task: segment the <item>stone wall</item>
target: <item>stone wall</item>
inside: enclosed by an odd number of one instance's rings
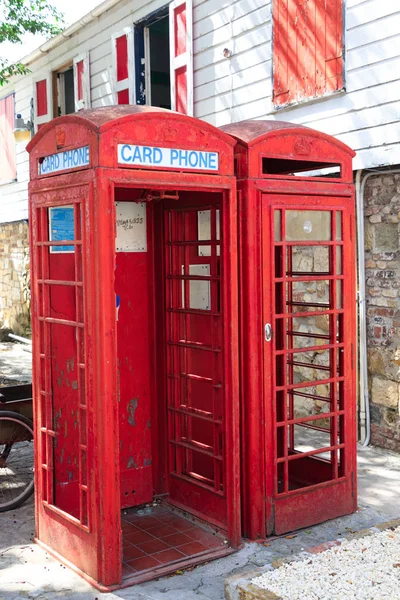
[[[373,444],[395,450],[400,452],[400,404],[399,400],[400,384],[400,253],[399,234],[400,212],[400,174],[387,174],[383,172],[368,178],[366,185],[364,199],[365,216],[366,288],[368,340],[368,372],[371,406],[371,439]]]
[[[10,330],[19,335],[28,335],[30,330],[30,294],[29,261],[28,221],[18,221],[0,225],[0,334],[3,329],[3,336]]]

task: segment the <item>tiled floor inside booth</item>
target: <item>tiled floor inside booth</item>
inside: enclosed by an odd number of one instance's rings
[[[228,554],[232,552],[223,535],[205,527],[190,517],[184,516],[178,511],[167,505],[162,504],[138,509],[123,509],[122,514],[123,548],[123,559],[122,572],[124,581],[128,579],[147,579],[170,572]]]

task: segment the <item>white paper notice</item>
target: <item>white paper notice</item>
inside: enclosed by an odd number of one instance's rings
[[[146,203],[140,202],[115,202],[116,210],[116,252],[147,252],[146,208]]]

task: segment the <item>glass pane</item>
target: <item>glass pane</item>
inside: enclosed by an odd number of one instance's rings
[[[336,283],[336,308],[343,308],[342,295],[342,282],[341,280],[337,280]]]
[[[330,351],[326,350],[321,351],[302,353],[295,353],[289,356],[287,361],[289,372],[288,370],[288,375],[294,383],[322,380],[330,377]]]
[[[337,275],[341,275],[342,273],[342,248],[339,246],[337,246],[336,249],[336,273]]]
[[[209,240],[213,239],[211,228],[211,210],[206,210],[204,211],[198,211],[198,240]],[[199,256],[211,256],[211,245],[205,246],[199,246],[198,253]],[[215,218],[216,216],[216,240],[220,240],[220,212],[217,208]],[[216,253],[218,257],[220,254],[220,248],[218,244]]]
[[[301,312],[326,310],[330,308],[330,284],[329,280],[319,280],[309,282],[297,281],[286,284],[287,289],[286,292],[287,305],[292,307],[293,312]]]
[[[281,211],[279,210],[275,210],[274,213],[274,241],[282,241],[281,228]]]
[[[330,275],[330,267],[329,254],[330,248],[326,246],[291,246],[287,248],[287,276],[306,276],[311,274],[320,275]]]
[[[189,305],[187,308],[202,310],[211,310],[211,294],[210,281],[200,280],[188,280],[189,290],[188,289],[189,296]],[[210,264],[199,264],[197,265],[189,265],[189,275],[200,276],[210,276]],[[185,308],[185,281],[182,281],[182,307]],[[182,274],[184,274],[184,265],[182,265]]]
[[[341,211],[337,211],[336,214],[336,240],[342,240],[342,213]]]
[[[286,210],[286,241],[331,241],[331,211],[295,210]]]
[[[308,346],[316,346],[330,343],[330,330],[329,315],[320,315],[308,317],[306,315],[299,317],[288,319],[288,335],[291,339],[291,347],[296,348],[305,348]]]
[[[331,436],[330,431],[332,418],[309,421],[308,423],[295,425],[293,426],[294,438],[294,450],[301,452],[307,452],[330,447],[331,443]],[[330,459],[330,453],[324,453],[320,455],[327,459]]]
[[[290,391],[288,395],[288,404],[287,408],[288,412],[288,418],[295,419],[308,417],[325,414],[330,412],[331,396],[329,384],[319,384],[314,386],[299,388]]]

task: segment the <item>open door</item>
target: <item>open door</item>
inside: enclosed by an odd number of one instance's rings
[[[185,202],[182,193],[182,202],[166,205],[164,211],[165,278],[166,368],[166,390],[168,417],[168,479],[169,501],[195,515],[226,530],[234,509],[238,504],[237,490],[232,487],[232,482],[238,475],[238,466],[232,459],[238,455],[239,434],[231,429],[238,411],[237,398],[232,398],[226,383],[230,369],[228,313],[224,304],[224,287],[227,283],[224,277],[223,194],[197,194],[199,199]]]
[[[352,235],[353,213],[349,200],[310,196],[278,196],[263,194],[264,372],[264,386],[267,410],[266,422],[274,424],[266,456],[273,456],[271,471],[266,473],[268,489],[272,490],[274,510],[267,515],[268,533],[279,534],[347,513],[354,509],[354,445],[355,423],[354,376],[355,302]]]

